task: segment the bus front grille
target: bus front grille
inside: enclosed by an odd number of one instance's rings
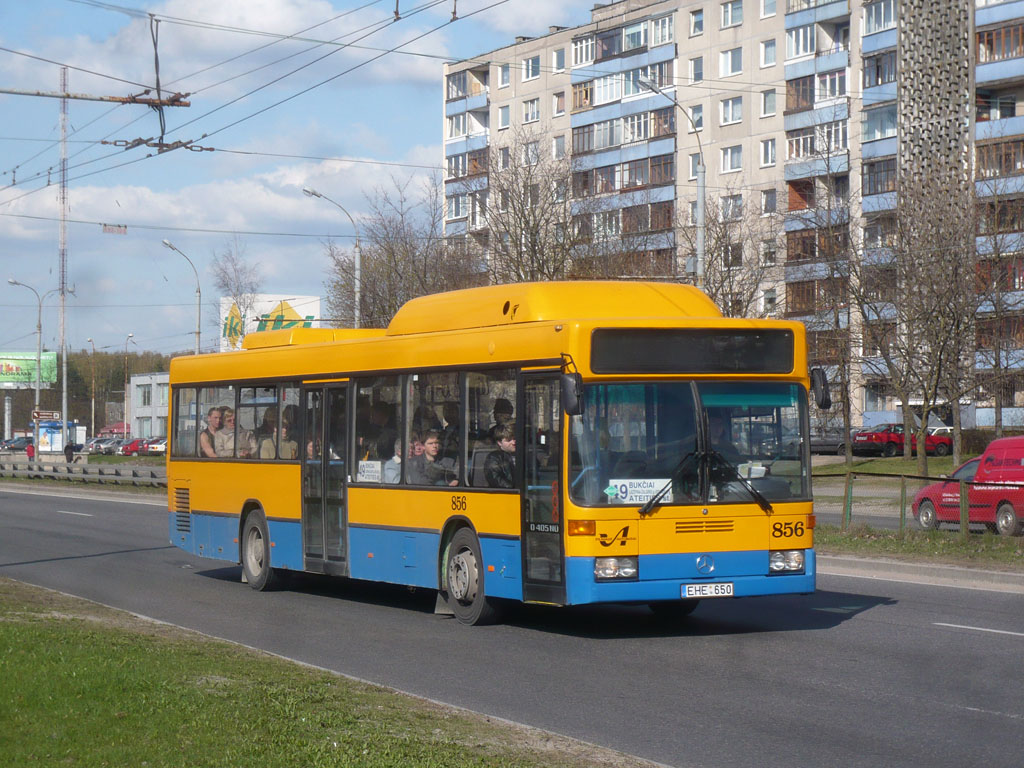
[[[723,533],[731,533],[734,529],[734,521],[730,520],[681,520],[675,522],[675,533],[680,534]]]
[[[190,533],[191,529],[190,508],[190,492],[188,488],[174,488],[174,496],[175,526],[177,531],[183,533]]]

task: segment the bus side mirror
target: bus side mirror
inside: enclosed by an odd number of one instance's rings
[[[562,407],[566,414],[573,416],[580,415],[582,411],[582,376],[578,373],[563,373],[561,377],[561,393]]]
[[[812,368],[810,372],[811,391],[815,402],[819,409],[824,410],[828,410],[831,406],[832,402],[830,394],[828,381],[825,372],[822,368]]]

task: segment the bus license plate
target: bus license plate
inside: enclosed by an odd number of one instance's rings
[[[710,583],[688,584],[684,585],[682,598],[707,598],[730,597],[734,595],[734,585],[731,581],[721,583]]]

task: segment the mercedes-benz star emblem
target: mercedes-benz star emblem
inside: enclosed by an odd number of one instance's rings
[[[710,574],[714,571],[715,567],[714,561],[712,556],[704,554],[697,557],[696,566],[698,572],[705,575]]]

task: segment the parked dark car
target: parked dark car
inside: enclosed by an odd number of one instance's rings
[[[916,494],[912,503],[912,511],[922,528],[935,529],[943,522],[960,523],[959,480],[975,481],[967,485],[967,494],[969,522],[982,523],[1004,536],[1020,536],[1024,528],[1024,437],[1009,437],[992,441],[981,456],[968,461],[955,470],[950,477],[924,487]]]
[[[34,438],[31,436],[22,436],[14,438],[8,442],[5,448],[12,451],[24,451],[27,446],[34,443]]]
[[[903,452],[905,439],[903,424],[891,423],[879,425],[857,432],[852,439],[853,454],[864,455],[875,455],[893,457]],[[926,453],[941,456],[948,455],[952,450],[952,439],[944,435],[926,435]],[[916,435],[912,435],[912,450],[917,451]]]
[[[846,450],[846,442],[845,433],[841,430],[831,430],[824,432],[820,432],[816,434],[812,433],[810,437],[810,449],[812,453],[844,455]]]

